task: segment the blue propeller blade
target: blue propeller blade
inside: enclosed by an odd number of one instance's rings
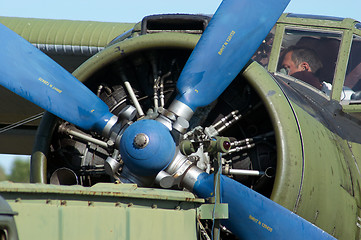
[[[93,129],[101,132],[113,115],[109,111],[107,105],[97,97],[86,87],[79,81],[64,69],[47,56],[24,39],[0,23],[0,84],[24,98],[67,121],[87,130]]]
[[[177,86],[179,93],[176,99],[185,104],[194,111],[198,107],[208,105],[217,98],[232,81],[246,64],[274,25],[288,4],[290,0],[224,0],[216,12],[187,62],[178,81]]]
[[[245,186],[225,176],[221,175],[221,202],[228,203],[229,213],[229,218],[221,223],[234,233],[238,238],[247,240],[260,239],[276,240],[285,239],[299,240],[310,239],[334,240],[335,238],[330,235],[316,226],[307,221],[285,208]],[[198,178],[192,190],[200,197],[207,198],[214,196],[214,176],[202,173]]]

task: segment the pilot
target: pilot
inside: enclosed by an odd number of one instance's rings
[[[282,68],[281,73],[283,70],[287,74],[303,81],[315,87],[321,91],[322,83],[319,79],[315,74],[323,66],[321,61],[317,55],[312,49],[301,47],[292,46],[285,50],[283,54]]]

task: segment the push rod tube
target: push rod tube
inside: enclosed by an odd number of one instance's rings
[[[261,176],[265,174],[265,172],[263,171],[252,170],[236,169],[223,169],[222,173],[226,175],[237,175],[254,176]]]

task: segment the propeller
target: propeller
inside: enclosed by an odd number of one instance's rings
[[[176,99],[168,109],[182,118],[190,119],[196,108],[210,103],[218,97],[246,64],[288,4],[289,0],[224,0],[215,14],[188,61],[178,81],[177,86],[179,93]],[[70,122],[85,130],[95,130],[106,136],[112,133],[117,117],[110,113],[107,106],[79,81],[40,51],[12,31],[0,24],[0,44],[2,48],[0,56],[0,84],[12,91],[65,120]],[[226,177],[221,176],[222,201],[228,203],[230,211],[229,219],[223,223],[240,238],[255,239],[255,234],[261,239],[274,239],[285,238],[283,234],[298,233],[300,238],[310,234],[315,237],[321,238],[328,237],[324,232],[296,215],[239,183]],[[161,121],[147,120],[141,120],[126,129],[120,141],[119,150],[126,166],[134,173],[144,176],[150,176],[166,168],[176,155],[175,143],[169,129]],[[213,176],[202,172],[195,180],[193,189],[196,194],[202,197],[209,197],[213,190]]]
[[[221,175],[220,182],[222,203],[228,203],[229,211],[229,218],[220,222],[225,226],[240,239],[292,239],[296,240],[311,239],[335,239],[334,237],[292,212],[262,195],[228,177]],[[214,176],[202,172],[198,177],[193,187],[193,191],[198,197],[208,198],[214,196]]]
[[[85,86],[73,76],[50,58],[17,34],[0,23],[0,44],[1,48],[0,61],[0,84],[17,94],[59,117],[74,124],[83,129],[88,130],[95,130],[101,133],[111,119],[116,120],[115,116],[109,112],[107,105],[97,97]]]
[[[245,1],[225,0],[220,5],[187,62],[181,74],[177,83],[177,88],[180,94],[175,98],[186,105],[193,111],[198,107],[208,105],[218,97],[233,80],[247,63],[276,22],[289,2],[289,0],[277,0]]]

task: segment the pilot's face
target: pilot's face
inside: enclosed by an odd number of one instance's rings
[[[285,55],[282,63],[282,67],[288,70],[288,75],[291,75],[297,72],[302,71],[303,71],[301,64],[297,66],[296,65],[293,61],[292,59],[292,55],[293,51],[290,51]]]

